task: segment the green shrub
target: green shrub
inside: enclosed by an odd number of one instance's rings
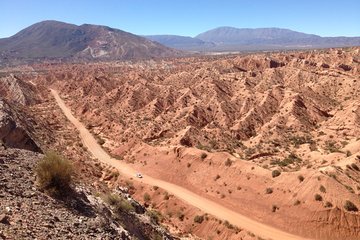
[[[150,195],[148,193],[144,193],[144,194],[143,198],[145,202],[149,202],[151,199]]]
[[[273,178],[277,177],[281,175],[281,172],[278,170],[273,170],[272,172],[272,176]]]
[[[279,208],[277,205],[272,205],[272,212],[276,212]]]
[[[225,224],[223,225],[229,229],[234,229],[235,227],[235,226],[231,224],[226,220],[225,220],[223,224]]]
[[[314,198],[315,198],[316,201],[322,201],[323,199],[321,195],[319,194],[315,194]]]
[[[164,192],[164,200],[169,200],[170,197],[168,192]]]
[[[71,179],[72,174],[73,170],[71,163],[67,160],[60,156],[54,152],[47,152],[42,160],[38,164],[36,168],[36,172],[39,184],[41,188],[49,191],[54,194],[62,194],[66,193],[66,191],[70,189]]]
[[[347,199],[344,205],[344,208],[348,211],[353,211],[357,212],[358,210],[358,209],[355,204],[348,200]]]
[[[266,188],[266,192],[265,190],[266,194],[270,194],[273,193],[273,189],[271,188]]]
[[[333,207],[333,204],[331,202],[327,201],[324,206],[325,208],[329,208]]]
[[[349,157],[353,154],[348,150],[347,152],[346,150],[346,156]]]
[[[99,137],[97,139],[98,144],[101,145],[105,144],[105,140]]]
[[[322,193],[326,193],[326,189],[322,184],[319,188],[319,189]]]
[[[184,213],[180,212],[179,213],[178,211],[177,216],[180,221],[183,221],[185,216]]]
[[[155,210],[149,210],[148,212],[147,210],[147,215],[149,216],[151,221],[157,224],[161,221],[162,221],[162,217],[163,218],[160,212],[159,212]]]
[[[302,182],[304,181],[304,176],[303,175],[299,175],[298,178],[299,181]]]
[[[207,155],[204,151],[201,155],[201,159],[204,160],[207,156]]]
[[[230,167],[232,165],[232,161],[228,158],[225,162],[225,166]]]
[[[135,210],[133,206],[132,206],[130,202],[123,198],[118,195],[114,194],[108,194],[104,196],[104,201],[114,208],[115,212],[119,213],[122,212],[134,212]]]
[[[194,218],[194,222],[201,224],[204,220],[204,216],[196,215]]]

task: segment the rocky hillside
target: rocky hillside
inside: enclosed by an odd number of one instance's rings
[[[81,145],[76,133],[66,122],[60,112],[51,114],[56,108],[46,97],[43,86],[37,86],[25,77],[20,78],[10,73],[0,77],[0,203],[0,239],[72,239],[77,238],[86,239],[175,239],[154,219],[153,212],[146,209],[131,197],[125,188],[110,189],[101,179],[102,174],[109,175],[106,179],[113,179],[115,175],[109,170],[100,165],[88,155]],[[70,192],[64,193],[57,197],[51,196],[39,187],[36,171],[37,164],[45,156],[40,152],[54,150],[69,158],[75,170]],[[27,78],[33,78],[31,73]]]
[[[80,26],[54,21],[44,21],[35,24],[23,30],[11,37],[0,40],[0,56],[4,59],[36,59],[40,58],[50,59],[55,58],[88,60],[95,59],[116,59],[123,60],[144,58],[165,57],[174,56],[180,53],[179,52],[130,33],[104,26],[85,24]]]

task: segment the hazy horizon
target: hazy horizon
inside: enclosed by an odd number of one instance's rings
[[[140,35],[177,35],[194,37],[198,34],[211,29],[224,26],[239,28],[265,28],[272,27],[290,29],[295,31],[329,37],[336,36],[360,36],[360,20],[358,16],[360,7],[360,1],[348,0],[339,5],[338,1],[315,1],[290,2],[282,0],[274,2],[257,0],[258,1],[238,1],[230,0],[220,3],[214,0],[208,1],[202,0],[193,2],[188,0],[182,1],[164,1],[156,0],[143,2],[139,0],[109,1],[105,4],[100,2],[79,1],[73,2],[68,0],[50,3],[44,0],[33,2],[21,0],[5,0],[0,3],[3,13],[0,17],[0,38],[10,37],[25,28],[35,23],[46,20],[55,20],[80,25],[85,23],[89,24],[104,25]]]

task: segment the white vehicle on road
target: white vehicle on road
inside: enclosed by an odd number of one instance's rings
[[[142,174],[140,173],[136,173],[136,177],[139,178],[143,178]]]

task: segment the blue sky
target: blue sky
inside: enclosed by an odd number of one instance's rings
[[[286,28],[302,32],[317,34],[323,36],[360,36],[360,0],[344,0],[340,1],[332,0],[206,0],[94,0],[0,0],[0,38],[7,37],[32,24],[44,20],[57,20],[72,23],[79,25],[85,23],[105,25],[141,35],[156,34],[172,34],[192,36],[219,26],[230,26],[242,28],[273,27]]]

